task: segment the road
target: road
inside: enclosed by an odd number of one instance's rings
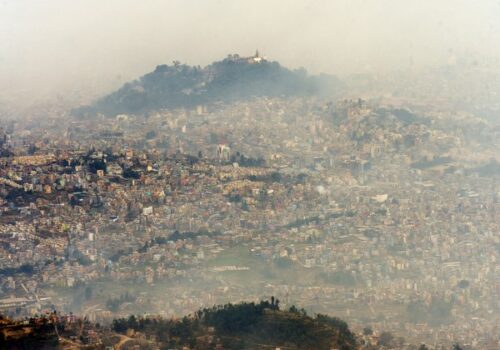
[[[114,345],[114,349],[117,350],[121,350],[123,345],[129,341],[133,339],[124,335],[119,335],[120,339],[120,341],[116,344]]]

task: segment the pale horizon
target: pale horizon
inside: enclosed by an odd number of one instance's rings
[[[263,55],[290,68],[304,67],[311,73],[328,73],[340,76],[355,73],[379,73],[453,64],[465,57],[481,62],[500,58],[500,3],[496,1],[449,0],[416,2],[389,0],[369,1],[353,0],[307,2],[299,0],[287,1],[285,7],[282,1],[269,1],[237,2],[224,0],[214,1],[156,1],[138,2],[127,0],[95,1],[75,1],[49,0],[45,1],[5,0],[0,3],[0,101],[18,101],[59,97],[65,99],[71,95],[73,100],[95,98],[147,73],[160,64],[169,64],[175,59],[187,64],[204,66],[229,54],[252,55],[258,48]]]

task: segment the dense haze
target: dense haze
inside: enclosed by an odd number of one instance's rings
[[[0,0],[0,348],[115,349],[249,349],[470,350],[500,349],[499,257],[500,251],[500,0],[252,0],[150,0]]]
[[[495,0],[474,1],[470,0],[410,1],[390,0],[286,1],[254,1],[250,2],[228,1],[155,1],[141,2],[125,0],[99,1],[71,1],[55,0],[45,1],[5,0],[0,3],[0,103],[7,107],[58,97],[78,103],[97,97],[151,70],[158,64],[179,60],[192,65],[205,65],[224,57],[229,53],[252,54],[256,48],[272,59],[292,68],[303,66],[313,73],[324,72],[340,75],[361,72],[381,72],[389,70],[453,64],[464,57],[476,57],[480,64],[484,60],[498,57],[500,53],[500,3]]]

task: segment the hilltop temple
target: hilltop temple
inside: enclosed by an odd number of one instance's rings
[[[247,57],[242,57],[237,54],[231,54],[225,59],[227,60],[235,62],[244,62],[252,64],[260,63],[265,62],[267,61],[266,57],[261,56],[258,50],[256,50],[255,55]]]

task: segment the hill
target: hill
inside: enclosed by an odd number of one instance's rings
[[[151,350],[155,349],[228,350],[275,349],[297,350],[406,349],[417,349],[415,345],[405,343],[404,338],[395,338],[389,331],[374,335],[370,327],[365,328],[362,334],[355,335],[344,321],[337,318],[321,314],[311,317],[302,309],[293,306],[286,310],[281,310],[279,300],[272,297],[270,301],[220,305],[199,310],[193,315],[189,315],[179,319],[166,319],[155,316],[137,317],[133,315],[127,318],[115,319],[110,326],[103,326],[78,317],[72,314],[61,316],[54,312],[23,320],[11,320],[0,316],[0,350],[46,349],[75,350],[136,349]],[[456,343],[451,349],[458,350],[462,348]],[[422,344],[419,349],[432,349]]]
[[[259,304],[252,303],[228,304],[200,310],[192,317],[185,317],[180,320],[171,320],[142,318],[138,319],[132,316],[127,319],[114,320],[113,329],[119,333],[139,332],[149,338],[157,339],[161,348],[181,348],[185,347],[202,350],[209,349],[274,349],[278,348],[289,349],[303,349],[328,350],[333,348],[342,349],[356,349],[356,340],[354,334],[350,331],[346,323],[339,319],[324,315],[313,317],[308,316],[304,310],[299,310],[293,307],[286,311],[279,310],[279,301],[272,298],[271,302],[262,300]]]
[[[180,319],[165,319],[157,317],[138,317],[134,316],[114,320],[110,329],[72,316],[59,316],[55,313],[28,320],[14,321],[0,318],[0,349],[105,349],[106,347],[123,348],[136,345],[143,349],[195,349],[199,350],[220,349],[233,349],[237,350],[254,349],[311,349],[320,350],[341,349],[356,349],[356,337],[342,320],[324,315],[308,316],[305,311],[293,307],[286,311],[279,310],[279,301],[273,297],[270,302],[230,304],[201,309],[194,314]]]
[[[16,321],[0,316],[0,350],[6,349],[11,350],[38,349],[54,349],[58,348],[58,337],[57,337],[53,326],[48,319],[38,320],[32,319],[29,321]]]
[[[153,71],[132,82],[127,83],[118,90],[98,100],[91,105],[79,108],[73,111],[76,116],[92,115],[98,113],[113,116],[123,113],[140,113],[163,108],[194,107],[200,105],[221,102],[232,102],[249,99],[255,97],[300,96],[313,96],[330,95],[340,89],[342,84],[336,77],[329,75],[309,76],[304,69],[290,70],[282,66],[277,62],[269,61],[259,56],[258,51],[254,57],[241,57],[237,55],[230,55],[225,59],[213,63],[203,68],[196,66],[190,66],[176,62],[171,65],[160,65]]]

